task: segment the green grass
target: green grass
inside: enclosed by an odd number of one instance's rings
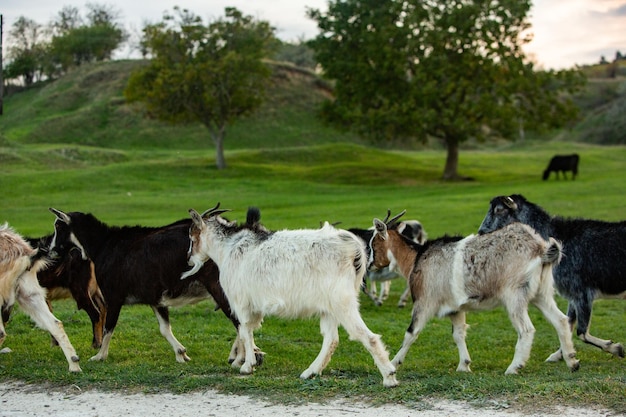
[[[493,196],[519,192],[554,214],[613,220],[625,219],[626,169],[626,146],[603,147],[572,142],[538,141],[467,147],[461,150],[459,172],[475,179],[467,182],[441,182],[445,151],[434,148],[417,151],[382,150],[365,145],[352,136],[332,131],[314,119],[315,99],[299,90],[307,85],[291,85],[293,94],[280,90],[259,114],[231,130],[226,142],[228,170],[215,170],[213,150],[201,127],[172,127],[141,118],[132,107],[118,103],[123,82],[105,66],[79,69],[72,78],[7,98],[0,126],[0,222],[7,221],[23,235],[35,236],[52,233],[54,217],[47,208],[91,212],[110,225],[162,225],[187,216],[187,209],[205,210],[220,200],[232,219],[243,219],[249,205],[260,207],[264,224],[271,229],[317,227],[322,220],[340,221],[342,227],[370,227],[373,218],[407,209],[407,217],[421,220],[430,237],[458,233],[475,233]],[[268,316],[255,341],[267,354],[264,365],[251,376],[242,377],[225,362],[235,333],[229,321],[208,302],[171,310],[174,333],[187,348],[192,362],[178,365],[169,345],[161,336],[151,309],[145,306],[124,306],[106,363],[90,362],[91,327],[87,316],[70,301],[55,302],[55,310],[81,358],[82,374],[69,374],[61,351],[49,346],[49,337],[18,310],[7,325],[8,336],[4,344],[14,351],[0,357],[0,380],[17,380],[61,386],[72,384],[84,389],[185,392],[210,388],[229,393],[252,395],[283,403],[321,402],[339,397],[382,404],[397,403],[418,407],[421,399],[433,397],[466,400],[474,404],[517,404],[536,410],[556,404],[606,407],[617,413],[626,413],[626,362],[575,340],[582,369],[572,374],[563,363],[549,364],[542,362],[558,345],[556,334],[534,308],[530,310],[537,330],[530,362],[518,377],[503,376],[513,354],[516,336],[503,310],[469,314],[468,346],[473,359],[472,374],[455,373],[458,358],[447,319],[435,319],[427,326],[398,372],[399,388],[383,390],[380,375],[367,351],[340,330],[340,344],[323,376],[303,382],[297,377],[317,355],[322,343],[317,319],[285,321]],[[362,314],[368,326],[382,337],[392,355],[399,349],[411,310],[394,307],[404,285],[395,282],[390,299],[381,308],[362,297]],[[607,300],[595,302],[592,334],[626,343],[626,312],[623,301]],[[541,174],[552,154],[575,152],[581,155],[580,175],[576,181],[541,181]],[[97,80],[108,80],[118,87],[94,87]]]
[[[626,148],[567,144],[582,157],[580,176],[576,181],[540,181],[540,174],[550,155],[563,144],[526,144],[490,151],[463,151],[460,171],[475,177],[475,182],[449,183],[438,181],[442,152],[394,152],[347,144],[297,148],[229,151],[230,168],[222,172],[212,168],[210,149],[202,152],[109,150],[87,147],[36,145],[2,149],[1,155],[14,154],[15,160],[6,157],[0,184],[5,193],[0,205],[1,216],[23,234],[35,236],[52,232],[53,216],[46,207],[91,212],[109,224],[161,225],[186,216],[189,206],[202,211],[221,200],[223,207],[232,208],[231,219],[243,219],[248,205],[260,206],[265,224],[272,229],[315,227],[323,220],[340,221],[344,227],[369,227],[373,217],[384,217],[387,207],[396,212],[407,208],[407,217],[421,219],[431,238],[446,233],[475,233],[493,195],[520,193],[554,213],[614,220],[623,219]],[[323,377],[307,381],[297,379],[321,348],[318,321],[268,318],[255,339],[267,354],[265,363],[253,376],[241,377],[225,363],[234,334],[230,322],[208,302],[172,310],[173,332],[189,350],[192,363],[176,364],[169,345],[160,335],[151,310],[145,306],[124,307],[106,363],[90,363],[90,326],[87,316],[68,301],[55,303],[57,313],[83,360],[81,375],[69,375],[61,351],[49,347],[48,334],[35,328],[24,314],[16,314],[7,327],[9,335],[5,343],[15,352],[0,356],[0,378],[58,385],[75,384],[84,389],[185,392],[210,387],[226,392],[259,396],[274,401],[295,403],[333,398],[370,398],[375,404],[398,403],[413,405],[430,396],[467,400],[479,405],[493,401],[537,407],[556,403],[599,405],[624,413],[625,362],[576,341],[582,370],[573,374],[562,364],[547,364],[542,362],[558,345],[555,333],[535,310],[531,311],[537,330],[531,360],[520,376],[506,378],[503,373],[512,357],[516,336],[503,310],[470,314],[468,345],[474,361],[472,375],[455,373],[457,356],[447,320],[434,319],[419,338],[398,373],[400,388],[389,390],[382,389],[381,378],[368,353],[342,331],[340,345]],[[362,315],[373,331],[381,334],[392,355],[399,348],[411,311],[394,307],[402,286],[395,282],[391,299],[379,309],[363,297]],[[625,314],[623,301],[599,301],[594,308],[593,334],[626,342]]]

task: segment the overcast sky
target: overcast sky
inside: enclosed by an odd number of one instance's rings
[[[570,68],[577,64],[590,64],[598,62],[601,55],[610,60],[614,58],[616,51],[626,54],[626,0],[535,0],[530,16],[534,38],[526,49],[526,53],[534,57],[536,61],[544,67],[553,69]],[[4,17],[4,39],[14,21],[21,15],[46,25],[66,5],[76,6],[84,13],[86,3],[111,5],[120,12],[124,27],[131,33],[140,34],[143,23],[161,21],[164,11],[171,11],[174,5],[189,9],[207,21],[223,16],[225,7],[234,6],[244,13],[270,22],[277,30],[277,36],[286,41],[296,41],[300,39],[310,39],[317,35],[316,23],[306,17],[306,7],[327,10],[327,0],[181,0],[177,1],[159,0],[92,0],[88,1],[70,0],[0,0],[0,12]]]

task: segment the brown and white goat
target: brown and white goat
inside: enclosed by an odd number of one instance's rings
[[[377,271],[367,270],[362,288],[363,291],[376,305],[381,306],[388,297],[390,290],[391,281],[401,277],[405,283],[405,288],[397,304],[399,308],[405,307],[410,294],[410,290],[407,279],[396,271],[385,268]],[[424,244],[427,239],[427,234],[420,222],[416,220],[403,220],[397,227],[398,232],[417,243]],[[359,237],[368,245],[373,234],[373,229],[351,228],[347,230]],[[380,283],[380,294],[377,295],[377,283]],[[366,248],[369,255],[369,247]]]
[[[453,327],[453,337],[459,352],[459,362],[457,371],[470,371],[471,360],[465,343],[466,329],[466,311],[492,309],[501,304],[505,307],[518,336],[513,360],[507,369],[505,374],[516,374],[525,364],[529,357],[535,330],[528,314],[528,304],[533,303],[556,329],[566,364],[573,372],[579,368],[579,363],[576,359],[567,317],[558,308],[554,299],[552,265],[559,262],[561,257],[561,246],[556,240],[545,241],[529,227],[517,222],[488,235],[461,237],[445,237],[429,241],[423,246],[401,236],[395,228],[403,212],[387,222],[374,218],[375,231],[371,241],[370,268],[380,268],[389,265],[398,267],[409,280],[414,303],[411,322],[408,328],[401,348],[391,362],[396,366],[402,363],[411,345],[428,322],[433,316],[450,317]]]
[[[46,266],[46,260],[40,257],[34,249],[17,233],[6,224],[0,226],[0,304],[3,320],[0,320],[0,346],[6,337],[4,321],[13,305],[17,302],[25,313],[27,313],[38,326],[48,331],[59,344],[66,357],[71,372],[80,372],[81,370],[78,364],[79,358],[64,330],[62,324],[50,311],[46,302],[46,291],[39,284],[37,278],[37,272]]]

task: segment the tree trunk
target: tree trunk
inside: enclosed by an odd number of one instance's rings
[[[223,142],[225,137],[226,129],[225,124],[224,126],[220,126],[216,129],[211,127],[209,123],[205,123],[210,132],[212,138],[215,145],[216,151],[216,166],[218,170],[226,169],[227,165],[225,160],[224,151],[224,147]]]
[[[224,136],[222,132],[221,133],[218,138],[217,137],[215,141],[216,151],[216,165],[219,170],[225,169],[227,167],[224,154],[223,141]]]
[[[443,177],[444,180],[454,180],[459,179],[458,172],[457,173],[458,166],[459,150],[459,146],[458,141],[454,138],[446,138],[447,154]]]

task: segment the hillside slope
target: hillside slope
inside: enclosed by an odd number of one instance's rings
[[[205,149],[213,147],[207,129],[200,124],[175,126],[145,118],[139,104],[126,104],[123,94],[129,75],[138,66],[143,65],[143,61],[129,60],[85,65],[74,70],[56,81],[39,85],[28,90],[5,97],[4,114],[0,120],[0,143],[25,144],[76,144],[117,149]],[[227,150],[293,147],[345,142],[363,144],[362,140],[347,132],[340,132],[322,123],[315,115],[320,102],[329,96],[328,83],[309,71],[285,64],[274,63],[273,86],[269,89],[268,99],[259,111],[252,116],[238,121],[228,129],[225,145]],[[582,111],[580,121],[569,129],[531,137],[541,140],[554,138],[565,141],[578,141],[599,144],[626,144],[626,77],[599,78],[587,68],[590,81],[584,91],[575,98]],[[469,142],[466,147],[474,146]]]
[[[10,96],[6,98],[0,126],[0,135],[6,143],[67,143],[119,149],[190,149],[207,148],[213,146],[206,128],[199,124],[183,126],[176,126],[145,118],[139,104],[127,104],[124,99],[123,92],[131,71],[141,65],[143,61],[116,61],[79,67],[60,79]],[[328,85],[308,71],[276,63],[273,80],[266,103],[255,115],[239,121],[227,131],[226,149],[236,149],[311,145],[358,140],[354,137],[322,125],[315,117],[316,106],[328,95]]]

